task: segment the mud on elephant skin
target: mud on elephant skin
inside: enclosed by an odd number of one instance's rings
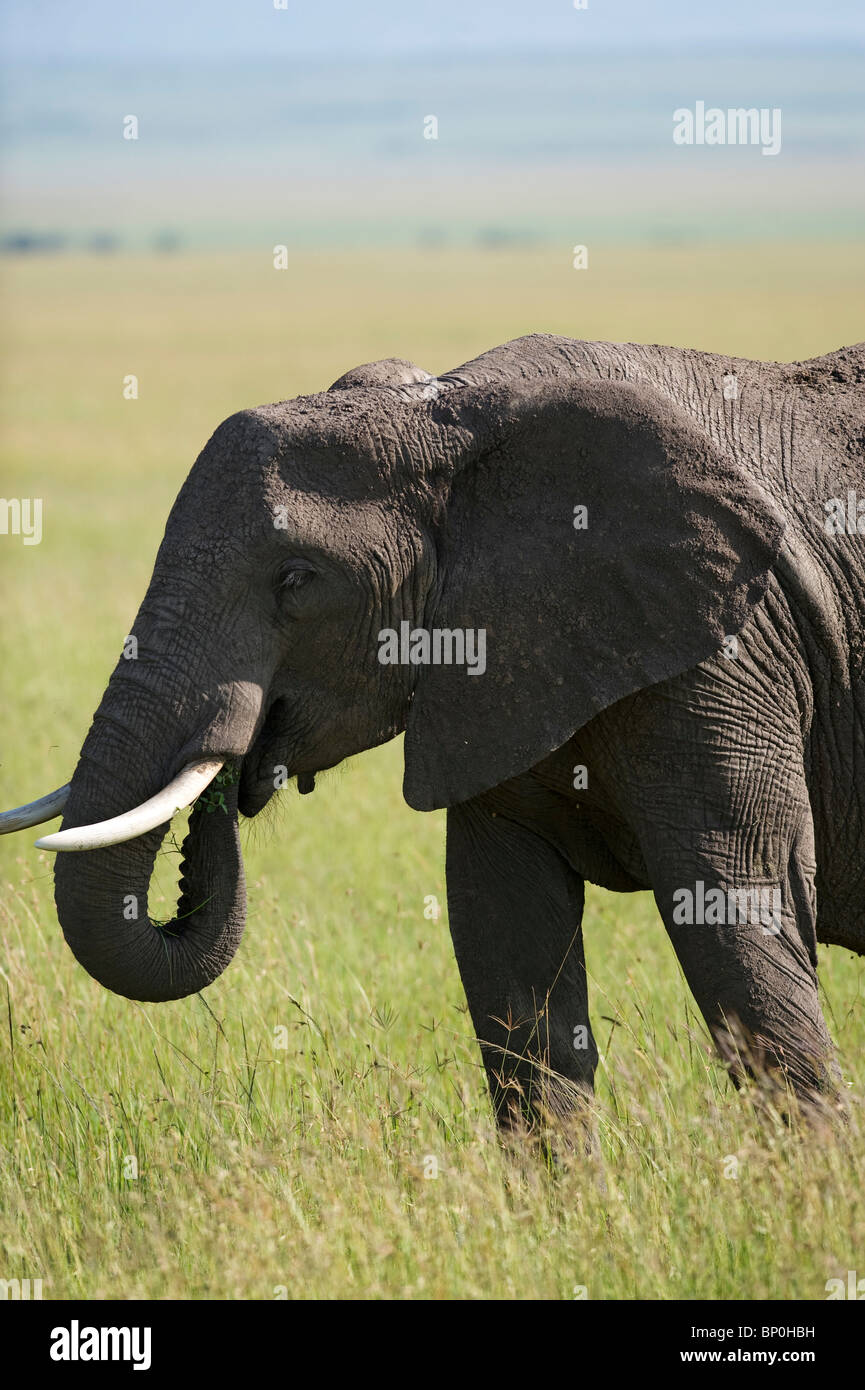
[[[437,378],[399,358],[363,365],[321,393],[244,411],[223,422],[205,447],[176,499],[134,629],[138,659],[117,662],[67,788],[3,818],[9,830],[64,814],[63,830],[38,842],[57,854],[57,915],[75,956],[105,986],[139,1000],[171,1000],[207,986],[227,965],[239,942],[246,908],[236,814],[257,815],[287,775],[308,792],[317,772],[405,731],[405,797],[418,811],[447,806],[447,892],[455,950],[499,1119],[574,1109],[591,1089],[597,1055],[589,1020],[581,930],[585,880],[622,892],[651,888],[693,994],[733,1073],[766,1069],[805,1098],[834,1087],[835,1062],[817,995],[816,941],[865,950],[865,344],[799,364],[761,363],[672,348],[610,345],[536,334],[507,344]],[[130,894],[144,902],[154,858],[174,809],[193,803],[177,917],[167,927],[123,914]],[[484,635],[484,665],[468,661],[469,639]]]

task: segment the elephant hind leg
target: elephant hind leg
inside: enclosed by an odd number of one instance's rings
[[[789,1087],[802,1102],[822,1107],[819,1097],[837,1096],[838,1069],[819,1000],[816,966],[816,898],[813,824],[802,771],[776,766],[770,776],[752,775],[750,809],[718,816],[717,807],[694,805],[695,787],[682,800],[698,830],[677,827],[662,847],[656,841],[647,858],[655,899],[689,986],[736,1084],[756,1076],[773,1090]]]
[[[738,661],[715,661],[642,694],[630,708],[628,744],[618,759],[623,814],[634,829],[654,896],[689,986],[715,1040],[737,1082],[754,1075],[793,1091],[804,1103],[839,1094],[833,1048],[821,1010],[816,973],[816,861],[812,810],[808,793],[796,682],[752,636],[753,654],[743,642]]]
[[[742,840],[749,838],[748,828],[731,837],[723,849],[714,836],[712,846],[702,844],[688,867],[680,859],[658,871],[654,879],[656,900],[691,991],[736,1084],[753,1077],[773,1091],[790,1088],[806,1105],[822,1105],[821,1097],[836,1096],[838,1076],[833,1047],[820,1006],[814,956],[815,898],[809,822],[795,838],[787,862],[774,873],[768,865],[742,873]]]

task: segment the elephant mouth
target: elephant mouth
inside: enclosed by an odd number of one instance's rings
[[[314,790],[316,772],[308,768],[294,766],[285,751],[291,726],[288,704],[283,698],[277,698],[270,704],[258,734],[242,760],[240,770],[238,794],[238,809],[245,818],[253,818],[268,804],[274,795],[295,776],[299,794],[308,794]]]

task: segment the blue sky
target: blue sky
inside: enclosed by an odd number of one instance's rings
[[[238,55],[335,56],[352,53],[492,52],[616,46],[669,48],[711,43],[734,49],[770,43],[782,45],[865,40],[865,2],[855,0],[663,0],[588,0],[588,9],[576,12],[572,0],[395,0],[287,0],[286,10],[274,10],[273,0],[0,0],[3,46],[7,59],[62,56],[127,57],[166,56],[216,58]]]

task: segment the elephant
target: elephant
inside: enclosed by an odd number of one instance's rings
[[[306,795],[320,772],[404,732],[404,799],[419,812],[446,807],[446,878],[452,940],[497,1119],[504,1129],[569,1118],[591,1102],[598,1055],[590,1022],[582,930],[585,881],[615,892],[651,891],[693,996],[735,1083],[760,1077],[806,1109],[839,1094],[839,1067],[818,999],[817,942],[865,951],[865,342],[805,362],[768,363],[673,347],[612,344],[537,333],[510,341],[437,378],[397,357],[354,368],[323,392],[239,412],[216,428],[177,495],[127,650],[113,671],[68,786],[2,818],[3,831],[64,815],[62,829],[36,842],[54,851],[58,921],[77,960],[105,987],[136,1000],[166,1002],[205,988],[228,966],[244,929],[245,893],[237,816],[255,817],[287,777]],[[192,804],[175,920],[159,925],[123,905],[145,901],[153,864],[174,810]]]

